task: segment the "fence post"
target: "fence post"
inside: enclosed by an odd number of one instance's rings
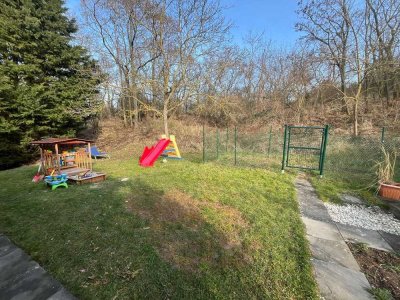
[[[287,149],[286,158],[286,165],[289,165],[289,161],[290,149],[289,150],[291,139],[291,130],[289,126],[288,125],[287,138],[287,146],[286,151]]]
[[[272,134],[272,126],[270,126],[269,135],[268,150],[268,157],[270,157],[271,144]]]
[[[283,151],[282,164],[281,168],[281,172],[284,173],[285,167],[286,155],[286,151],[287,135],[288,125],[285,125],[284,130],[284,136]]]
[[[322,178],[324,170],[324,166],[326,155],[326,149],[328,141],[329,131],[329,125],[326,125],[324,131],[324,135],[325,135],[322,152],[322,156],[320,170],[320,177]]]
[[[219,128],[217,128],[216,133],[216,148],[217,160],[219,157]]]
[[[203,163],[205,163],[205,126],[203,123],[203,144],[202,142],[203,150],[202,148],[203,152],[202,154],[203,158]]]
[[[228,153],[228,143],[229,137],[228,126],[226,129],[226,153]]]
[[[385,141],[385,129],[386,131],[385,127],[382,127],[381,136],[381,143],[384,143]]]
[[[237,161],[237,128],[235,125],[234,134],[234,164],[236,167]]]

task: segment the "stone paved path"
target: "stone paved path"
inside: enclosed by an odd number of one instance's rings
[[[343,300],[352,299],[374,299],[368,291],[371,287],[358,265],[350,251],[338,227],[330,218],[326,208],[318,198],[312,186],[307,180],[298,178],[296,181],[296,187],[303,221],[306,227],[307,233],[307,238],[309,241],[312,254],[312,262],[314,270],[314,274],[319,287],[320,292],[322,299],[339,299]]]
[[[370,286],[365,276],[360,270],[358,265],[345,242],[346,241],[364,243],[370,247],[385,251],[393,251],[400,252],[400,236],[395,235],[380,231],[366,229],[353,226],[336,223],[332,221],[326,208],[322,201],[318,198],[312,185],[305,179],[297,178],[296,185],[302,218],[307,230],[307,237],[309,241],[313,257],[312,261],[316,278],[320,289],[321,295],[324,299],[371,299],[372,297],[367,291]],[[400,202],[398,203],[387,203],[391,205],[391,210],[395,215],[396,209],[400,209]],[[354,202],[357,199],[349,199]]]
[[[24,252],[13,244],[6,236],[0,234],[0,300],[40,300],[44,299],[55,300],[69,300],[76,299],[57,281],[53,278]]]

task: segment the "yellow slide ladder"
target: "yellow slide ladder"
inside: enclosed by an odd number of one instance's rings
[[[169,138],[170,142],[166,149],[164,151],[162,155],[163,156],[167,158],[174,159],[182,159],[179,149],[177,145],[175,135],[170,135]],[[166,135],[162,135],[162,139],[167,139]]]

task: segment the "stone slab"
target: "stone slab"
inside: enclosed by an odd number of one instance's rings
[[[327,210],[322,201],[320,201],[318,197],[315,192],[315,191],[310,182],[305,179],[297,178],[295,182],[297,193],[297,197],[300,204],[300,208],[302,215],[309,218],[326,222],[331,222],[331,219]]]
[[[360,268],[358,264],[344,240],[337,241],[333,241],[324,239],[317,238],[309,235],[307,235],[307,239],[309,240],[312,254],[313,257],[319,260],[332,263],[336,263],[344,267],[351,269],[355,271],[360,271]]]
[[[0,258],[0,288],[2,285],[2,283],[12,278],[16,277],[20,274],[25,272],[37,266],[37,264],[30,260],[28,256],[20,249],[17,248]]]
[[[5,236],[1,236],[0,234],[0,258],[3,256],[8,254],[16,249],[18,248],[10,242]]]
[[[341,266],[335,263],[331,263],[316,259],[312,260],[316,279],[318,283],[322,299],[331,300],[354,300],[373,299],[372,295],[368,292],[371,287],[364,274]]]
[[[53,278],[23,251],[17,247],[5,236],[0,233],[0,300],[39,300],[43,299],[64,300],[71,300],[76,298],[63,288],[61,284]]]
[[[344,203],[353,204],[361,205],[365,205],[365,202],[359,198],[351,195],[346,194],[342,194],[341,193],[340,198]]]
[[[10,244],[10,243],[9,239],[2,234],[0,234],[0,248],[6,245]]]
[[[307,234],[314,237],[328,240],[337,241],[341,241],[342,237],[339,232],[335,224],[328,223],[316,220],[311,219],[306,217],[302,217],[303,222],[305,225],[307,230]]]
[[[398,219],[400,220],[400,201],[395,201],[383,200],[385,204],[387,204],[390,208],[391,213]]]
[[[47,300],[76,300],[76,298],[71,295],[65,288],[61,288],[63,289],[58,290],[58,292],[48,298]]]
[[[339,224],[338,222],[337,226],[339,229],[341,234],[345,240],[352,242],[365,243],[369,247],[385,251],[393,251],[392,247],[385,241],[378,231],[370,230],[349,225]]]
[[[378,231],[379,233],[392,248],[395,251],[400,253],[400,236],[385,232],[381,231]]]
[[[17,279],[0,288],[0,298],[5,300],[10,299],[16,300],[21,299],[27,300],[42,299],[46,299],[55,294],[61,287],[61,285],[49,276],[41,267],[37,267],[24,274],[24,276]]]

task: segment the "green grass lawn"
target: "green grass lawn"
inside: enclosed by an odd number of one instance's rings
[[[377,195],[377,187],[373,177],[367,173],[345,172],[327,172],[322,179],[317,176],[309,176],[310,180],[316,191],[320,199],[326,202],[330,202],[338,204],[343,203],[339,196],[342,194],[347,194],[359,197],[369,205],[378,205],[384,207],[383,203]]]
[[[385,207],[381,200],[377,196],[377,188],[374,170],[367,170],[364,172],[356,172],[349,170],[336,170],[329,166],[325,169],[324,177],[320,179],[319,172],[315,171],[303,170],[299,172],[305,172],[315,189],[319,197],[324,201],[339,204],[343,203],[339,196],[342,194],[347,194],[360,197],[369,205],[378,205]],[[278,173],[281,168],[281,157],[272,154],[269,158],[266,154],[238,152],[236,159],[237,166],[242,166],[254,168],[267,169]],[[234,155],[222,153],[217,161],[213,156],[213,162],[223,165],[234,166]],[[287,167],[284,172],[291,174],[296,174],[300,170]]]
[[[50,190],[42,184],[35,184],[30,181],[37,167],[28,166],[0,172],[0,231],[28,253],[78,297],[84,299],[125,299],[130,298],[153,299],[253,299],[257,298],[278,299],[308,299],[317,298],[316,287],[312,274],[308,246],[300,217],[293,184],[294,176],[289,174],[281,174],[260,169],[237,168],[209,163],[205,164],[182,161],[157,162],[154,168],[138,168],[136,159],[113,159],[96,162],[95,169],[108,173],[107,181],[101,183],[81,186],[72,185],[67,189]]]
[[[340,204],[343,202],[340,198],[340,194],[347,194],[359,197],[368,205],[377,205],[383,208],[388,208],[386,204],[378,197],[378,187],[379,189],[378,180],[374,168],[367,168],[363,171],[345,170],[346,169],[338,170],[328,167],[325,172],[324,177],[320,178],[316,173],[309,177],[312,184],[316,190],[318,195],[323,201]],[[395,174],[394,181],[399,182],[400,180],[400,168],[397,168]]]
[[[340,194],[345,193],[361,197],[368,205],[379,205],[384,208],[386,205],[377,197],[378,183],[376,164],[383,160],[381,145],[379,138],[372,139],[359,137],[359,138],[340,136],[332,136],[329,141],[325,166],[325,174],[323,179],[318,178],[318,176],[310,176],[311,181],[321,199],[328,202],[341,203]],[[394,181],[400,181],[400,160],[397,161],[395,170]],[[386,145],[389,150],[399,146],[398,141],[394,139],[388,140]]]

